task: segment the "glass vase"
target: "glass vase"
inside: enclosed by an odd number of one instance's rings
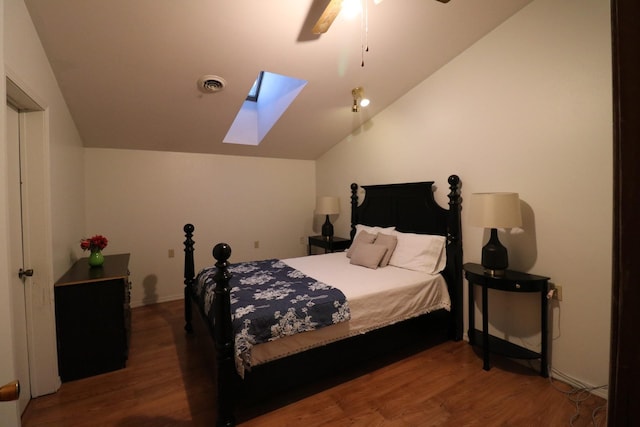
[[[100,267],[103,265],[104,261],[104,257],[100,249],[92,249],[89,257],[88,260],[90,267]]]

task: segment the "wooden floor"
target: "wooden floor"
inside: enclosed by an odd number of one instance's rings
[[[605,404],[604,400],[588,394],[579,407],[563,392],[571,388],[561,383],[542,378],[531,369],[496,357],[491,371],[483,371],[480,357],[467,342],[446,342],[403,359],[279,407],[242,423],[242,427],[327,426],[568,426],[606,425],[606,409],[595,410],[595,425],[592,420],[593,410]],[[130,360],[125,369],[63,384],[56,394],[32,399],[23,417],[23,426],[154,426],[215,426],[215,412],[212,408],[215,392],[211,372],[199,348],[198,338],[183,333],[182,302],[170,302],[134,309]]]

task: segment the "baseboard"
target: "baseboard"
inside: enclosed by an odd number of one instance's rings
[[[151,299],[133,300],[131,302],[131,306],[132,308],[161,303],[179,300],[183,300],[185,294],[181,293],[176,295],[172,295],[156,298]]]
[[[576,379],[564,373],[550,367],[550,376],[554,379],[568,384],[573,387],[577,389],[583,389],[587,390],[592,394],[601,398],[608,400],[608,387],[596,386],[584,382]]]

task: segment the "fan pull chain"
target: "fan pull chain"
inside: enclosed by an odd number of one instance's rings
[[[362,0],[363,5],[362,10],[363,10],[361,24],[361,67],[364,67],[365,63],[364,62],[364,58],[365,52],[369,52],[368,41],[368,7],[367,0]]]

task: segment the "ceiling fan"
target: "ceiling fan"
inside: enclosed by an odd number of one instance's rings
[[[330,0],[329,4],[327,5],[322,14],[312,29],[313,34],[321,34],[327,32],[329,28],[337,16],[341,12],[343,0]],[[447,3],[451,0],[436,0],[442,3]],[[379,0],[378,3],[382,1],[383,0]]]

